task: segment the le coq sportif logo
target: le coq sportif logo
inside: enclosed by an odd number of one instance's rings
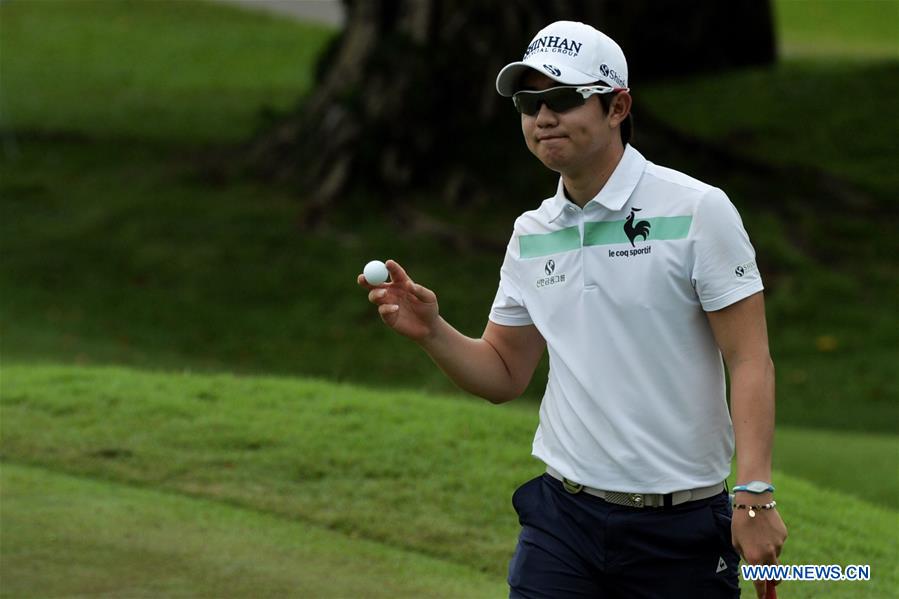
[[[643,220],[634,225],[635,215],[635,211],[642,211],[638,208],[632,207],[629,215],[626,219],[623,229],[628,238],[631,243],[632,247],[636,247],[634,241],[636,237],[642,237],[645,242],[648,239],[651,225],[648,221]]]

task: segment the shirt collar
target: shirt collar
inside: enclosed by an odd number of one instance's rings
[[[648,161],[635,149],[631,145],[627,145],[621,159],[610,177],[600,191],[590,202],[597,202],[613,212],[619,210],[627,201],[641,178]],[[574,204],[565,195],[563,180],[560,176],[555,196],[552,199],[552,206],[550,222],[555,221],[562,213],[566,206]]]

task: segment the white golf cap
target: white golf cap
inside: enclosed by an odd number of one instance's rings
[[[601,81],[614,88],[628,88],[628,72],[626,59],[619,45],[609,37],[591,26],[580,22],[568,21],[556,21],[538,32],[529,45],[521,61],[508,64],[500,72],[496,81],[496,89],[502,96],[511,97],[518,89],[522,74],[529,69],[534,69],[565,85],[581,85]]]

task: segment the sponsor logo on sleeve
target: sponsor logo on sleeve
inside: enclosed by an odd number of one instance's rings
[[[758,268],[755,261],[749,261],[739,265],[734,269],[734,273],[737,278],[741,278],[745,276],[749,275],[758,270]]]

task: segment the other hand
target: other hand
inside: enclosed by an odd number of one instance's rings
[[[787,537],[787,528],[776,509],[764,510],[757,510],[754,518],[749,517],[747,509],[734,510],[732,521],[732,542],[734,547],[747,563],[753,565],[778,564],[778,556]],[[753,582],[758,599],[764,599],[766,591],[766,580],[757,580]],[[737,503],[749,503],[751,502],[738,500]],[[760,503],[757,499],[750,503]],[[781,581],[773,581],[776,586]]]

